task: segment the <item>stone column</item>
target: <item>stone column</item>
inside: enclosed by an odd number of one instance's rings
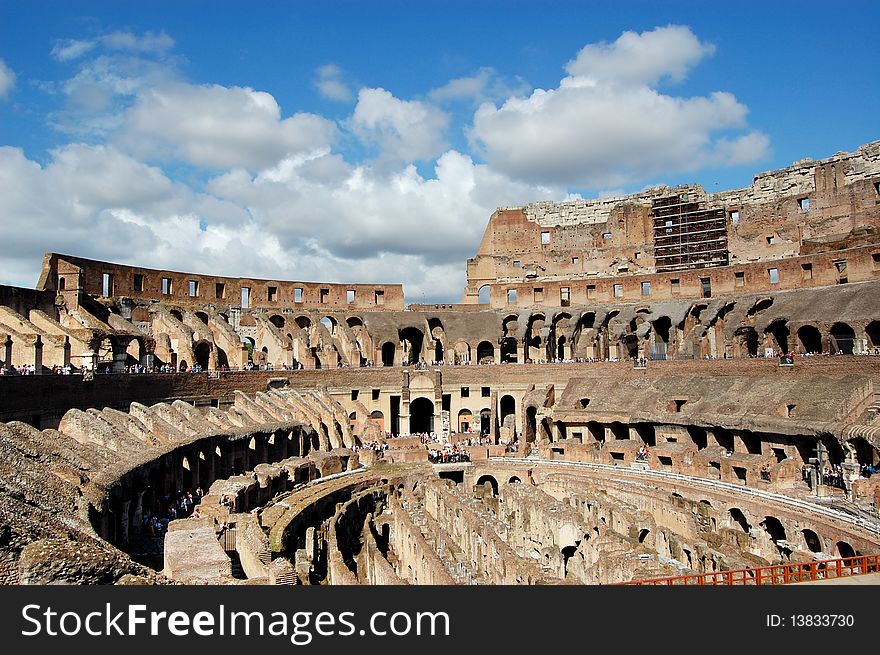
[[[13,343],[12,338],[6,335],[6,339],[4,343],[4,358],[3,365],[6,370],[12,370]]]
[[[43,344],[40,336],[37,335],[34,345],[34,371],[35,375],[42,375],[43,348]]]

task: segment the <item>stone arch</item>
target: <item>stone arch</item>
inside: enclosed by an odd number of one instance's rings
[[[811,552],[816,553],[822,552],[822,543],[821,539],[817,533],[810,529],[802,529],[802,533],[804,541],[806,546]]]
[[[457,431],[463,433],[473,429],[474,425],[474,419],[472,411],[466,408],[462,408],[458,413],[458,419],[456,425]]]
[[[488,341],[481,341],[477,347],[477,360],[478,364],[494,362],[494,347],[492,343]]]
[[[208,325],[209,318],[207,313],[203,311],[197,311],[196,310],[195,315],[200,321],[206,325]]]
[[[483,408],[480,412],[480,432],[482,435],[486,435],[490,434],[491,430],[491,410],[488,408]]]
[[[526,361],[532,361],[546,357],[545,339],[543,334],[546,318],[543,313],[535,313],[529,317],[525,336],[526,356]]]
[[[337,328],[337,322],[333,317],[326,316],[320,319],[320,323],[325,327],[331,336],[335,336]]]
[[[855,339],[855,333],[852,327],[846,323],[838,322],[833,324],[829,332],[831,349],[831,354],[839,354],[850,355],[854,353]]]
[[[419,397],[412,400],[409,407],[410,421],[410,433],[413,434],[434,432],[434,403],[427,398],[423,397]]]
[[[569,340],[568,336],[571,319],[571,314],[567,312],[559,312],[553,318],[551,331],[548,340],[548,359],[562,361],[568,358],[569,353],[567,347]]]
[[[381,359],[383,367],[390,367],[394,366],[396,347],[393,342],[387,341],[381,347]]]
[[[277,328],[280,330],[284,330],[286,323],[284,317],[278,314],[274,314],[269,318],[269,322],[273,324]]]
[[[822,338],[819,329],[812,325],[804,325],[799,328],[796,333],[798,342],[800,346],[800,350],[804,353],[817,354],[822,352]]]
[[[254,352],[255,350],[256,344],[255,340],[251,337],[245,336],[247,337],[242,337],[242,343],[244,343],[247,350],[248,356],[248,361],[253,361]]]
[[[369,414],[370,420],[376,423],[380,432],[384,434],[385,428],[384,414],[379,410],[375,410]]]
[[[424,334],[420,329],[410,326],[399,331],[399,337],[404,349],[404,358],[403,365],[415,364],[423,361],[423,356]]]
[[[295,324],[301,329],[308,330],[311,326],[311,320],[308,316],[300,315],[294,319]]]
[[[429,331],[433,340],[433,362],[441,363],[445,360],[445,333],[441,322],[437,319],[429,319]]]
[[[183,322],[183,316],[181,311],[177,309],[172,309],[168,311],[170,315],[179,321]]]
[[[499,402],[500,416],[501,423],[504,424],[507,417],[512,415],[515,416],[516,408],[516,402],[512,395],[507,394],[507,395],[502,396]]]
[[[848,542],[840,540],[836,543],[835,547],[837,551],[837,555],[842,558],[851,558],[856,556],[856,552],[852,546]]]
[[[478,488],[488,483],[492,490],[492,496],[494,497],[498,495],[498,488],[499,486],[497,480],[494,476],[486,474],[480,477],[477,481],[476,486]]]
[[[485,284],[480,287],[478,291],[478,304],[485,305],[490,303],[491,285]]]
[[[518,329],[518,316],[515,314],[508,314],[502,321],[502,335],[516,338]]]
[[[211,344],[205,341],[201,341],[194,346],[193,351],[195,363],[201,366],[202,370],[207,371],[210,365],[211,348]]]
[[[459,340],[454,345],[454,351],[455,363],[462,364],[469,363],[471,356],[471,349],[469,344],[463,340]]]

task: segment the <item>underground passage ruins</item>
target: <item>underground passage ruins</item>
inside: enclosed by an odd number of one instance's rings
[[[537,203],[496,209],[471,260],[460,305],[406,305],[402,286],[245,279],[145,269],[48,252],[35,289],[0,287],[0,576],[1,583],[456,584],[610,584],[823,562],[880,554],[880,378],[880,141],[850,152],[757,175],[747,188],[708,194],[700,186],[664,187],[612,199]]]

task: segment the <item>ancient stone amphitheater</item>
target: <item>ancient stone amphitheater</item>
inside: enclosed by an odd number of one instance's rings
[[[757,175],[751,187],[708,195],[700,186],[664,187],[621,198],[499,208],[491,217],[476,256],[467,263],[468,282],[460,305],[405,305],[402,286],[243,279],[144,269],[48,253],[36,289],[0,287],[0,556],[2,583],[525,584],[608,584],[744,570],[754,578],[767,566],[839,561],[880,552],[880,475],[872,475],[880,455],[880,180],[880,141],[849,152]]]

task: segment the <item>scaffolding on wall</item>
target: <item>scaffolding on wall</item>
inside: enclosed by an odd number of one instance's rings
[[[652,212],[654,234],[654,254],[657,272],[728,265],[729,259],[726,214],[724,208],[707,208],[705,201],[700,201],[694,193],[685,193],[653,199]]]

